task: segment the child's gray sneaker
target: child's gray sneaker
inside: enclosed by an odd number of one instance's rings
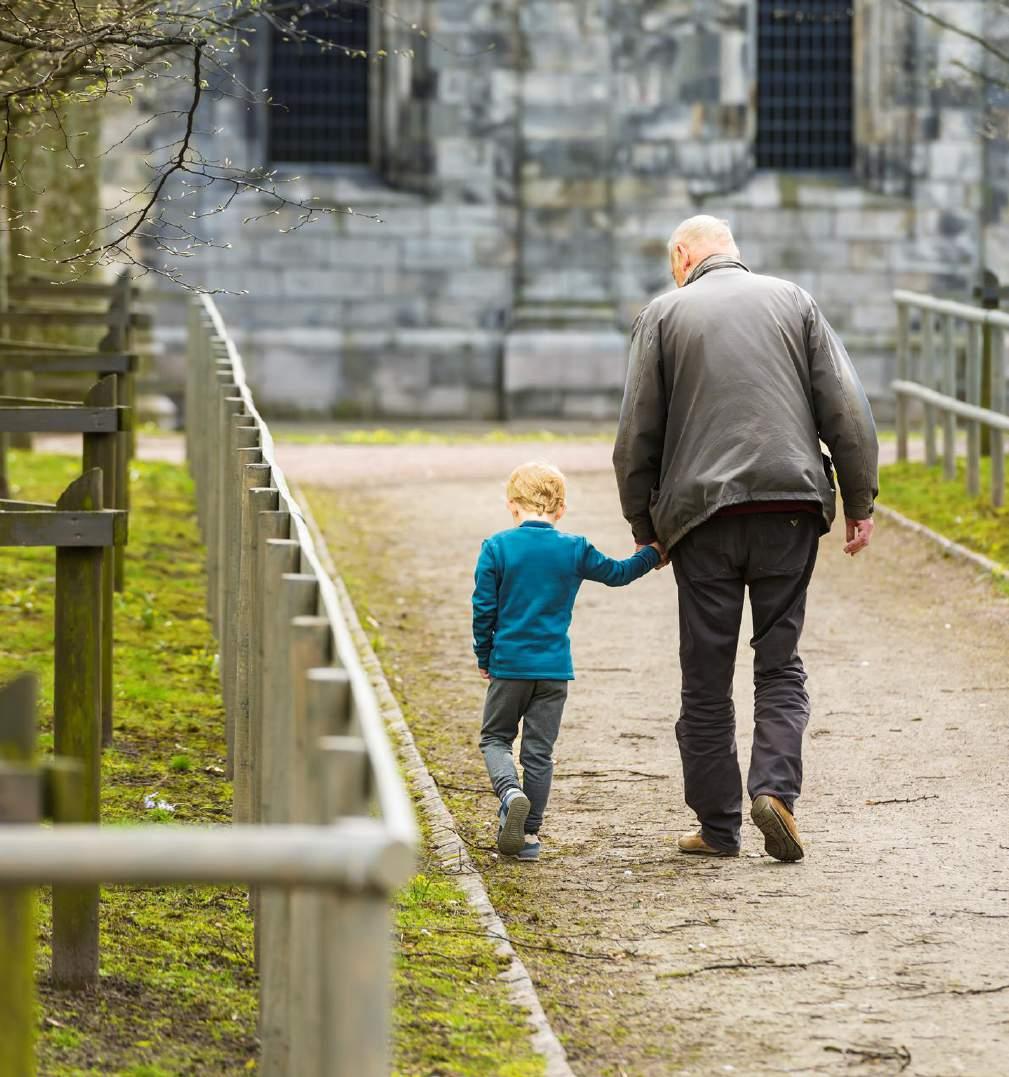
[[[524,843],[524,825],[530,810],[530,802],[521,789],[515,788],[505,792],[499,813],[499,828],[497,840],[498,851],[506,855],[516,855],[522,850]]]
[[[525,834],[523,847],[516,853],[516,859],[523,861],[536,861],[540,857],[541,845],[538,835]]]

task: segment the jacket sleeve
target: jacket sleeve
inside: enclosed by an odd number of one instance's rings
[[[621,560],[612,559],[602,554],[585,539],[579,562],[579,574],[584,579],[602,583],[611,587],[625,586],[638,579],[659,564],[660,556],[652,546],[646,546],[627,559]]]
[[[647,308],[639,316],[632,331],[627,378],[613,454],[613,462],[623,514],[629,523],[636,543],[647,544],[657,540],[650,513],[651,491],[659,486],[667,417],[667,404],[657,327]]]
[[[815,418],[820,439],[827,445],[836,469],[846,518],[865,519],[872,514],[878,490],[878,440],[869,402],[844,346],[815,303],[807,297],[810,305],[806,318],[806,341]]]
[[[475,586],[472,599],[473,645],[479,668],[488,669],[497,620],[498,606],[498,570],[491,543],[484,540],[475,571]]]

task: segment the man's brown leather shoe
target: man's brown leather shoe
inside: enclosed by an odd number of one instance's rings
[[[755,798],[751,808],[751,818],[765,838],[765,851],[779,861],[792,862],[800,860],[804,857],[804,850],[794,818],[779,798],[764,794]]]
[[[677,846],[680,851],[687,854],[717,857],[738,857],[739,850],[732,851],[724,850],[708,845],[699,831],[683,834],[677,839]]]

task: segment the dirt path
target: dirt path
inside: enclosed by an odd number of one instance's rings
[[[852,562],[841,556],[836,533],[824,540],[804,645],[814,712],[806,749],[807,784],[798,815],[810,847],[803,865],[781,865],[763,856],[758,833],[747,823],[740,861],[686,861],[671,844],[693,821],[684,806],[673,729],[677,700],[675,592],[671,572],[656,573],[624,592],[585,585],[576,611],[573,638],[578,671],[557,750],[557,780],[545,837],[549,851],[533,879],[482,855],[506,922],[513,914],[509,894],[535,886],[543,917],[573,950],[574,925],[587,925],[617,965],[571,960],[561,969],[543,966],[545,1003],[581,1074],[878,1073],[999,1075],[1009,1073],[1009,813],[1004,793],[1009,740],[1008,604],[971,570],[941,558],[924,542],[884,524],[872,554]],[[361,497],[315,493],[333,532],[333,497],[350,513],[336,539],[349,569],[357,571],[347,534],[383,535],[388,555],[371,564],[373,589],[410,592],[423,633],[420,652],[386,630],[386,655],[427,739],[432,767],[446,785],[480,782],[476,738],[479,698],[469,655],[468,602],[473,561],[481,538],[506,523],[500,503],[501,460],[466,453],[464,480],[418,483],[404,448],[402,468],[410,483],[374,488]],[[610,474],[573,472],[567,529],[588,534],[603,549],[618,555],[629,548]],[[744,624],[736,684],[741,758],[747,753],[751,721],[750,660]],[[476,793],[453,805],[476,844],[489,841],[491,802]],[[301,479],[341,476],[340,451],[316,449]],[[528,909],[515,896],[516,926],[528,929]],[[601,983],[611,998],[609,1013],[598,1014]],[[527,455],[511,445],[510,461]]]
[[[678,705],[675,591],[669,570],[622,591],[584,586],[572,630],[577,672],[557,752],[557,778],[544,838],[548,854],[536,867],[497,862],[491,850],[494,821],[476,746],[481,691],[469,655],[469,603],[472,568],[481,538],[505,525],[500,484],[509,467],[530,456],[549,457],[570,472],[571,512],[564,524],[614,555],[630,550],[603,444],[391,447],[284,447],[282,461],[294,479],[315,485],[312,499],[341,568],[380,639],[379,649],[497,906],[527,958],[549,1014],[580,1075],[834,1074],[996,1077],[1009,1074],[1009,806],[1005,796],[1009,741],[1009,603],[972,569],[940,557],[927,543],[885,523],[870,554],[851,562],[841,556],[837,533],[825,539],[812,589],[804,648],[814,712],[806,747],[806,789],[798,810],[809,853],[801,865],[781,865],[763,856],[758,833],[747,823],[739,861],[697,862],[676,855],[672,842],[694,822],[683,804],[673,724]],[[744,624],[736,681],[741,759],[747,756],[751,720],[750,657]]]

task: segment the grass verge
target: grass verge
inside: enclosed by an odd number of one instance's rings
[[[941,467],[927,467],[921,463],[898,463],[881,468],[881,502],[954,541],[1009,568],[1009,509],[993,507],[990,500],[990,459],[982,459],[981,464],[981,489],[986,492],[979,498],[972,497],[966,492],[964,460],[958,461],[958,475],[955,481],[944,481]]]
[[[256,981],[252,959],[252,928],[242,887],[185,887],[158,889],[119,886],[102,889],[100,984],[95,994],[77,996],[54,991],[47,981],[49,936],[48,894],[39,899],[39,1073],[46,1075],[127,1075],[133,1077],[244,1072],[256,1066]],[[215,647],[205,617],[205,579],[189,478],[181,468],[159,463],[135,463],[125,593],[116,596],[115,743],[103,754],[102,821],[112,824],[229,822],[232,786],[224,778],[224,721],[214,666]],[[40,748],[52,749],[53,550],[1,549],[0,554],[0,616],[5,627],[0,647],[0,681],[25,670],[37,671],[41,679]],[[12,497],[51,501],[80,471],[78,460],[65,457],[11,453]]]

